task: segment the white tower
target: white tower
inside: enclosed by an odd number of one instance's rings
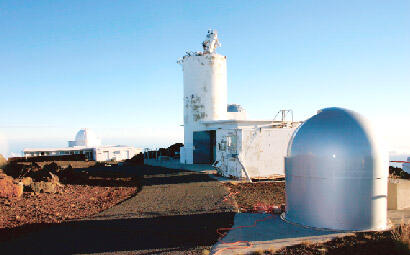
[[[221,46],[218,39],[216,30],[208,30],[207,38],[203,43],[203,52],[188,52],[178,63],[182,65],[183,69],[184,91],[184,147],[181,151],[181,163],[193,164],[193,132],[196,131],[204,130],[201,121],[208,120],[219,120],[226,119],[227,107],[227,78],[226,57],[216,53],[215,48]]]

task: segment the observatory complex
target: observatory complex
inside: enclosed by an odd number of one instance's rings
[[[114,146],[105,146],[101,145],[101,141],[98,137],[92,130],[86,129],[82,129],[77,132],[74,141],[68,141],[68,147],[60,148],[28,148],[24,149],[23,153],[25,157],[44,156],[59,156],[66,155],[85,154],[86,159],[90,160],[101,161],[109,161],[113,160],[118,161],[129,159],[138,153],[142,152],[142,149],[129,146],[124,146],[120,145]]]
[[[388,161],[387,153],[383,151],[366,119],[353,111],[340,108],[325,108],[303,123],[293,121],[293,117],[288,121],[287,115],[292,114],[292,110],[281,110],[281,120],[249,120],[246,112],[240,105],[227,103],[227,70],[226,57],[215,52],[216,48],[221,46],[216,31],[210,29],[203,44],[203,52],[189,52],[178,61],[183,69],[184,95],[183,99],[184,119],[184,146],[180,150],[180,164],[211,164],[224,176],[248,179],[257,178],[268,178],[275,175],[286,176],[286,199],[287,203],[285,219],[290,222],[312,227],[339,230],[355,230],[386,229]]]
[[[222,175],[244,178],[267,177],[277,175],[284,175],[284,160],[289,140],[292,134],[300,123],[285,119],[290,111],[282,111],[282,120],[275,121],[271,120],[249,120],[245,110],[240,105],[227,103],[227,57],[215,52],[216,48],[221,46],[216,30],[209,30],[205,40],[202,44],[204,51],[194,52],[189,52],[178,61],[183,70],[184,93],[183,97],[184,125],[184,145],[180,151],[180,164],[212,164],[219,170]]]

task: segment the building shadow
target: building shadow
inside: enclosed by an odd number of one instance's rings
[[[65,183],[67,184],[71,184],[97,186],[112,187],[125,187],[136,186],[140,189],[144,186],[175,184],[198,182],[204,182],[215,181],[206,174],[185,170],[169,169],[161,167],[142,165],[129,165],[119,166],[113,165],[115,166],[94,166],[87,168],[81,168],[73,169],[75,176]]]
[[[142,182],[143,187],[144,186],[161,185],[172,184],[191,183],[198,182],[207,182],[216,181],[207,175],[199,173],[191,172],[189,172],[182,175],[166,176],[145,176]]]
[[[108,220],[84,220],[67,222],[59,224],[47,224],[48,228],[42,228],[41,224],[32,224],[21,227],[20,232],[24,232],[24,228],[28,228],[32,232],[19,236],[16,231],[13,240],[0,242],[0,250],[2,254],[84,254],[123,251],[139,251],[145,254],[151,254],[153,249],[162,249],[166,251],[173,251],[184,250],[202,246],[210,246],[217,242],[218,238],[216,230],[220,228],[232,227],[235,213],[231,212],[222,212],[220,213],[211,213],[187,215],[163,216],[148,218],[132,218]],[[9,230],[3,228],[0,232],[0,238],[5,236]]]

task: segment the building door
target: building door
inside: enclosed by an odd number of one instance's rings
[[[193,163],[196,164],[210,164],[214,163],[215,159],[216,147],[216,133],[215,129],[210,131],[202,131],[194,132],[193,135],[193,143],[194,147],[193,156]]]
[[[86,159],[90,160],[94,160],[93,157],[93,152],[91,151],[85,151],[85,155]]]

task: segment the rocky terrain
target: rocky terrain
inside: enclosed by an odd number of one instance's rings
[[[45,162],[40,164],[34,163],[15,164],[4,168],[0,176],[0,249],[8,254],[30,254],[34,248],[37,254],[71,254],[75,253],[136,254],[207,254],[212,246],[221,236],[217,233],[218,229],[232,227],[235,211],[248,212],[281,213],[284,209],[285,199],[285,185],[284,181],[251,183],[231,182],[221,183],[202,173],[146,166],[138,164],[121,166],[91,162],[76,163],[75,167],[67,162]],[[408,254],[410,232],[409,225],[404,225],[391,231],[379,232],[364,232],[322,243],[305,243],[280,250],[262,251],[252,254],[304,254],[308,255],[323,254]]]
[[[74,168],[66,162],[48,162],[40,164],[35,163],[25,164],[12,164],[5,167],[0,174],[0,240],[6,240],[31,230],[36,229],[50,223],[58,223],[69,220],[87,217],[103,211],[136,194],[140,189],[140,179],[133,177],[126,177],[114,172],[109,167],[95,166],[95,162],[85,162],[81,163],[77,162],[76,166],[88,166],[88,168]]]
[[[256,182],[252,183],[230,182],[225,183],[226,186],[230,191],[231,196],[234,198],[241,213],[242,212],[257,212],[278,213],[284,210],[285,200],[285,181],[280,181],[278,182]]]
[[[37,206],[37,201],[44,196],[56,203],[46,211],[39,211],[40,222],[46,221],[49,214],[55,219],[56,212],[67,210],[73,214],[60,214],[68,217],[60,223],[38,224],[25,224],[29,232],[0,243],[0,250],[6,254],[40,254],[183,254],[206,254],[218,239],[217,229],[232,226],[236,208],[227,201],[228,190],[222,183],[210,178],[207,174],[187,171],[174,170],[140,165],[128,168],[124,166],[114,167],[107,167],[103,170],[113,169],[110,182],[105,182],[109,176],[96,173],[97,166],[87,169],[89,185],[82,190],[83,184],[64,184],[66,197],[59,197],[59,193],[52,194],[42,193],[35,196],[28,209],[36,206],[43,207],[49,200],[43,200]],[[127,189],[127,180],[117,179],[126,177],[113,176],[118,172],[127,175],[136,175],[144,178],[130,178],[142,184],[136,188],[140,191],[134,196],[113,207],[108,201],[114,201],[113,197],[118,197],[116,192],[112,192],[112,188],[120,192]],[[83,211],[99,210],[105,205],[111,208],[90,216],[79,214]],[[25,206],[24,204],[13,204],[12,207]],[[37,225],[42,228],[37,232]],[[107,185],[103,190],[101,185]],[[77,220],[70,219],[77,216]],[[76,188],[73,192],[70,187]]]

